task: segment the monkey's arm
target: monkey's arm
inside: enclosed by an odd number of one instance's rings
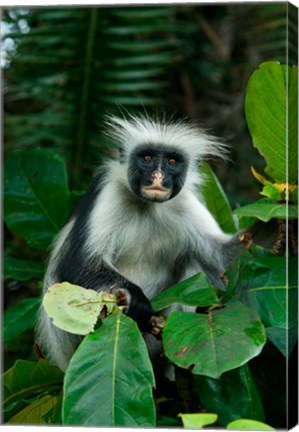
[[[96,263],[88,261],[81,248],[75,252],[71,249],[64,251],[63,255],[59,254],[54,256],[49,264],[44,283],[44,294],[52,284],[65,281],[98,291],[100,290],[109,291],[112,287],[116,296],[120,301],[121,305],[126,305],[125,313],[136,321],[143,332],[154,327],[150,320],[153,314],[153,311],[149,301],[138,286],[132,283],[119,274],[117,271],[102,261]],[[81,341],[81,337],[66,332],[54,326],[51,319],[46,313],[43,307],[41,307],[39,317],[36,333],[37,342],[40,347],[45,353],[61,370],[65,371],[72,355],[74,351]]]
[[[102,208],[112,200],[105,204],[105,196],[103,199],[101,193],[105,187],[105,171],[96,177],[87,192],[74,211],[69,222],[57,237],[49,263],[44,285],[44,291],[54,283],[65,281],[98,291],[109,291],[112,287],[115,294],[120,290],[126,292],[119,296],[120,301],[126,306],[125,313],[136,321],[141,329],[146,328],[153,313],[150,303],[140,287],[123,277],[112,264],[108,256],[113,255],[113,251],[108,254],[106,252],[110,242],[110,234],[106,237],[104,217],[100,215],[94,227],[95,231],[102,230],[103,234],[95,243],[91,244],[95,236],[89,235],[90,227],[90,218],[97,207]],[[111,219],[111,215],[107,214],[106,223]],[[100,196],[103,202],[96,203]]]
[[[56,268],[53,268],[50,262],[49,271],[50,276],[45,279],[46,288],[55,283],[65,281],[91,289],[98,291],[113,291],[125,307],[125,313],[137,322],[141,330],[147,329],[153,312],[150,302],[139,287],[118,273],[117,270],[102,260],[95,260],[91,263],[84,254],[81,248],[76,251],[72,250],[65,251],[63,255],[57,262]]]
[[[183,265],[180,267],[185,269],[184,273],[186,278],[197,272],[202,272],[206,274],[213,285],[217,286],[221,289],[225,290],[226,288],[223,282],[223,276],[226,269],[231,263],[237,255],[241,252],[244,247],[240,239],[240,232],[232,236],[222,234],[220,235],[216,235],[214,234],[208,235],[203,239],[200,237],[193,252],[188,256],[183,258]]]
[[[201,266],[203,271],[209,278],[213,284],[223,289],[225,289],[221,276],[225,270],[241,252],[245,248],[250,248],[252,244],[256,244],[268,249],[272,248],[278,233],[278,221],[274,219],[267,223],[261,221],[257,221],[245,229],[241,230],[226,241],[222,241],[217,245],[217,237],[212,240],[215,244],[214,249],[214,259],[207,260],[207,257],[197,252],[197,259]]]

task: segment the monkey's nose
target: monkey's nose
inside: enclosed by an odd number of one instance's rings
[[[165,175],[161,169],[156,169],[158,170],[153,171],[151,176],[153,180],[155,180],[161,182],[165,177]]]

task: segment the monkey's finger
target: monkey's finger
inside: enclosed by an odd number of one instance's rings
[[[157,315],[153,315],[150,320],[150,323],[152,327],[151,332],[151,333],[156,336],[160,334],[161,334],[165,324],[165,317],[161,314]]]

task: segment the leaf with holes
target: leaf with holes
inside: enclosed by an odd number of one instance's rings
[[[85,335],[93,331],[102,310],[107,303],[110,314],[112,310],[110,306],[115,304],[117,300],[114,296],[102,291],[98,292],[65,282],[55,284],[49,287],[43,299],[43,305],[47,313],[53,320],[53,324],[59,328],[70,333],[81,335]]]
[[[192,314],[174,310],[168,317],[162,336],[166,356],[175,364],[186,369],[192,368],[192,373],[217,378],[224,372],[242,365],[260,353],[266,341],[265,329],[254,311],[241,303],[236,302],[232,304],[227,304],[222,310],[210,311],[206,314]]]

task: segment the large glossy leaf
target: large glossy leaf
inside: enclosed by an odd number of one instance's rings
[[[247,122],[254,144],[265,159],[267,164],[265,171],[278,183],[286,181],[293,183],[297,182],[297,148],[298,138],[296,124],[298,116],[298,108],[297,104],[298,92],[298,80],[297,76],[298,72],[296,67],[293,68],[271,61],[264,63],[254,72],[249,81],[246,94],[245,105],[245,109]]]
[[[219,304],[219,300],[216,293],[215,289],[212,285],[207,277],[203,273],[199,273],[177,284],[158,295],[151,301],[154,311],[158,311],[166,308],[174,304],[179,304],[191,306],[209,306],[215,304]]]
[[[5,310],[3,316],[3,342],[9,342],[17,338],[25,331],[34,327],[36,320],[37,316],[37,312],[40,304],[40,297],[30,297],[22,300],[14,306]]]
[[[264,420],[264,412],[262,402],[248,365],[245,365],[225,373],[218,379],[215,379],[203,376],[195,376],[196,387],[203,407],[210,412],[217,412],[219,424],[224,426],[230,421],[241,418],[249,418],[262,421]]]
[[[24,239],[33,247],[39,249],[47,249],[53,238],[65,222],[70,212],[70,199],[65,168],[63,161],[56,155],[49,151],[42,149],[34,149],[27,151],[15,151],[10,154],[5,163],[4,184],[4,215],[5,221],[10,230]]]
[[[85,338],[75,353],[66,372],[64,392],[63,413],[64,425],[99,426],[153,427],[155,423],[155,409],[152,394],[152,389],[154,382],[152,367],[148,355],[145,343],[134,321],[124,315],[118,309],[114,314],[106,318],[103,323],[96,331]]]
[[[228,291],[229,295],[253,308],[259,315],[263,323],[267,329],[267,334],[271,340],[284,355],[288,355],[291,351],[297,338],[296,333],[294,330],[297,326],[298,307],[297,270],[297,262],[296,257],[289,257],[288,262],[285,257],[273,256],[252,258],[251,254],[245,250],[240,256],[233,267],[227,271],[229,280]]]
[[[233,268],[229,273],[234,272],[237,277],[234,281],[234,298],[245,303],[256,311],[259,315],[263,323],[267,327],[277,327],[285,329],[296,325],[297,319],[297,276],[296,272],[292,271],[287,272],[287,264],[286,257],[262,257],[251,259],[250,252],[244,251]],[[290,269],[293,263],[295,268],[296,261],[296,257],[289,257]],[[228,289],[231,289],[229,281]],[[230,282],[233,279],[229,278]]]
[[[5,254],[3,259],[4,275],[4,279],[9,278],[21,281],[27,281],[34,278],[42,278],[44,271],[44,265],[43,263],[26,260],[14,258]]]
[[[163,344],[166,356],[174,363],[180,367],[192,369],[192,373],[217,378],[224,372],[245,364],[248,360],[258,355],[261,351],[266,341],[265,330],[256,313],[242,303],[227,304],[223,309],[216,311],[210,311],[206,314],[193,314],[177,311],[172,312],[168,317],[163,332]]]
[[[287,95],[288,100],[287,105],[287,117],[288,127],[287,144],[288,148],[287,155],[287,169],[288,181],[292,183],[298,182],[298,67],[294,66],[286,69],[286,80],[288,84]]]
[[[230,205],[226,195],[219,181],[209,165],[205,163],[201,163],[200,170],[204,173],[205,177],[205,181],[201,187],[201,191],[203,195],[206,205],[209,210],[213,215],[217,221],[224,232],[231,233],[236,233],[236,228],[235,223],[233,219]]]
[[[5,421],[7,421],[18,412],[26,407],[31,402],[40,395],[46,392],[57,391],[61,390],[63,379],[63,374],[61,371],[44,360],[40,360],[37,362],[33,362],[22,360],[18,360],[13,367],[8,370],[3,376],[3,394],[4,416]]]
[[[262,199],[256,202],[234,210],[233,213],[239,216],[245,216],[258,218],[264,222],[268,222],[271,218],[284,219],[294,219],[298,218],[298,213],[297,206],[293,205],[288,205],[271,201],[267,199]]]

